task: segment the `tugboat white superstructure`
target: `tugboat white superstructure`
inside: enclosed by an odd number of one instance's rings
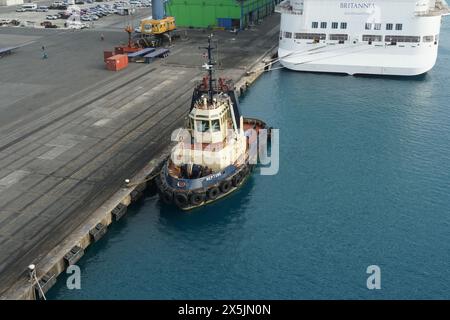
[[[254,145],[259,130],[266,127],[265,123],[255,119],[243,118],[240,113],[233,83],[220,78],[216,81],[213,77],[213,69],[211,37],[208,38],[208,63],[204,66],[208,71],[208,75],[195,87],[186,128],[179,130],[175,135],[179,143],[175,146],[169,159],[164,163],[156,182],[161,199],[167,203],[172,203],[184,210],[189,210],[214,201],[223,197],[239,188],[249,176],[255,164],[249,148]]]
[[[281,13],[281,25],[278,56],[281,64],[286,68],[299,71],[340,73],[353,75],[362,74],[412,76],[425,73],[434,67],[437,58],[441,18],[449,13],[447,3],[443,0],[286,0],[277,5],[277,11]]]

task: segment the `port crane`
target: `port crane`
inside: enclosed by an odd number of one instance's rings
[[[166,17],[164,11],[164,0],[152,0],[152,16],[148,18],[141,20],[139,27],[140,33],[138,37],[133,40],[132,38],[133,28],[129,23],[124,30],[128,33],[128,47],[151,47],[160,46],[166,37],[171,44],[172,38],[171,32],[176,29],[175,18],[171,16]]]

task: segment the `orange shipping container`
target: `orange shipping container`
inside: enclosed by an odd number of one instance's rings
[[[128,65],[128,56],[126,55],[120,54],[122,55],[115,55],[111,57],[109,57],[106,61],[106,66],[108,70],[114,71],[118,71],[123,69],[127,67]]]

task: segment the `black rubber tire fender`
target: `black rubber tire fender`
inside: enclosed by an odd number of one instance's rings
[[[163,201],[164,203],[168,204],[172,203],[173,199],[173,192],[169,190],[164,190],[160,192],[160,197]]]
[[[215,187],[210,188],[207,193],[208,199],[210,200],[214,200],[218,197],[220,193],[220,189],[219,188],[214,186]]]
[[[188,197],[185,193],[181,192],[176,192],[173,197],[175,204],[181,208],[184,208],[188,206],[189,205],[189,201]]]
[[[204,201],[206,197],[204,193],[197,193],[199,192],[191,194],[190,199],[190,203],[195,206],[197,206],[204,202]]]
[[[222,193],[226,193],[229,192],[232,186],[232,185],[231,181],[227,180],[223,181],[221,182],[223,183],[221,183],[219,188]]]
[[[240,183],[242,180],[242,176],[240,172],[239,172],[235,174],[232,179],[232,185],[235,187],[237,187]]]

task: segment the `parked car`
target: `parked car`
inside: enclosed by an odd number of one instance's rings
[[[58,16],[54,15],[47,15],[46,18],[48,20],[57,20],[58,18]]]
[[[57,28],[57,26],[53,24],[49,21],[45,21],[41,23],[41,26],[44,26],[46,28]]]
[[[28,11],[24,8],[19,8],[15,10],[17,11],[15,12],[24,12]]]
[[[35,10],[38,12],[48,12],[49,8],[46,6],[40,6]]]

